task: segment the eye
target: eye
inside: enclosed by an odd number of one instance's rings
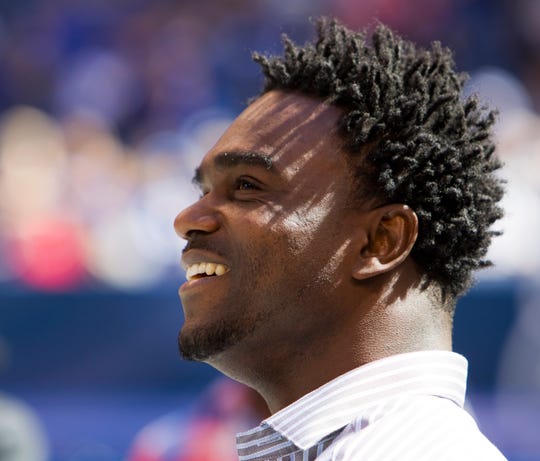
[[[234,186],[235,190],[242,190],[240,191],[249,190],[258,190],[259,188],[255,183],[253,180],[248,179],[244,177],[243,177],[236,179],[235,184]]]

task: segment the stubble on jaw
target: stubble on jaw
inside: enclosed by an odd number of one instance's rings
[[[272,308],[267,305],[257,312],[255,308],[258,303],[256,299],[247,300],[250,294],[257,292],[257,281],[252,279],[250,283],[242,284],[241,289],[230,288],[227,298],[221,301],[218,312],[228,312],[228,316],[217,319],[210,319],[198,325],[190,325],[189,321],[185,322],[178,336],[178,344],[180,354],[184,360],[207,362],[219,354],[235,346],[256,333],[259,329],[263,328],[266,321],[272,317]],[[266,251],[261,255],[257,256],[258,252],[255,244],[249,244],[245,252],[251,256],[246,259],[250,262],[243,265],[248,274],[260,274],[264,272],[269,256]],[[209,243],[205,243],[205,248],[209,249],[221,255],[227,254]],[[252,286],[251,290],[243,291],[247,286]]]
[[[188,331],[184,326],[180,332],[178,340],[180,354],[185,360],[192,361],[205,361],[235,345],[245,337],[248,333],[244,327],[237,322],[236,323],[223,321],[216,325],[202,326],[193,331]]]
[[[256,332],[260,325],[264,324],[265,319],[269,316],[269,312],[261,312],[256,317],[243,316],[236,318],[224,319],[218,322],[191,328],[191,329],[184,325],[179,334],[178,340],[179,350],[182,357],[186,360],[203,362],[208,360],[238,344]]]

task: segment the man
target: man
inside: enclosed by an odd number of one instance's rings
[[[241,460],[503,460],[501,453],[481,434],[472,418],[463,409],[467,361],[451,351],[452,315],[456,300],[470,285],[472,271],[488,264],[483,259],[493,233],[489,226],[503,214],[497,205],[502,193],[490,130],[494,117],[472,98],[462,99],[463,76],[456,74],[450,53],[435,43],[430,51],[418,50],[381,25],[369,41],[332,20],[319,21],[317,43],[299,47],[286,40],[284,58],[255,57],[267,77],[264,92],[236,119],[203,160],[194,177],[202,192],[200,199],[177,216],[174,229],[188,242],[182,257],[188,280],[179,290],[186,319],[178,340],[184,358],[205,362],[262,394],[272,414],[259,427],[238,436],[237,447]]]

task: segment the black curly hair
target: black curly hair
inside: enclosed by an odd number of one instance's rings
[[[317,23],[317,42],[298,47],[284,35],[284,57],[267,57],[254,52],[253,59],[261,65],[265,78],[264,93],[274,89],[297,91],[321,97],[344,109],[340,129],[352,158],[361,158],[354,166],[361,195],[370,191],[387,203],[405,203],[415,211],[419,220],[419,235],[411,254],[424,273],[425,285],[438,284],[445,299],[449,296],[456,298],[470,288],[473,270],[491,265],[484,257],[495,232],[489,227],[504,214],[498,204],[503,194],[502,182],[494,173],[501,165],[494,153],[492,134],[495,113],[480,105],[476,96],[465,98],[461,94],[467,76],[456,72],[451,52],[435,41],[429,50],[418,49],[414,44],[403,39],[382,24],[377,27],[368,42],[366,34],[351,31],[334,19],[322,18]]]

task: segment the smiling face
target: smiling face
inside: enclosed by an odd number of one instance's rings
[[[351,203],[352,179],[349,164],[336,128],[341,111],[317,99],[293,93],[271,91],[258,99],[241,114],[204,158],[195,175],[202,192],[201,198],[177,216],[175,226],[177,233],[188,241],[182,260],[189,280],[179,289],[186,320],[179,336],[180,349],[185,358],[207,361],[218,368],[225,368],[229,352],[235,359],[249,355],[261,357],[282,356],[301,350],[339,329],[344,320],[338,312],[342,305],[350,303],[348,288],[354,283],[351,271],[354,259],[353,234],[362,210]]]

